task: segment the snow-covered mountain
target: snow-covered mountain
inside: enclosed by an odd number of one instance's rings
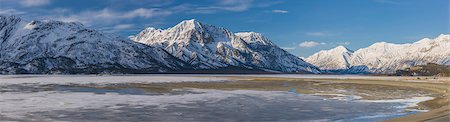
[[[186,68],[188,65],[174,57],[162,49],[149,46],[138,43],[109,34],[86,28],[81,23],[68,23],[56,21],[35,21],[27,22],[18,17],[12,16],[0,16],[0,73],[94,73],[109,72],[138,73],[161,72]]]
[[[346,69],[350,67],[350,63],[349,62],[351,55],[352,57],[353,52],[354,51],[350,50],[343,46],[338,46],[338,47],[328,50],[323,50],[316,53],[305,59],[306,61],[319,67],[324,70],[342,69]]]
[[[402,44],[395,44],[383,42],[379,42],[372,45],[366,48],[362,48],[352,53],[349,53],[349,56],[345,56],[336,54],[337,53],[341,53],[335,49],[330,50],[326,51],[321,51],[307,58],[306,60],[311,63],[317,65],[321,68],[329,70],[348,69],[349,66],[367,66],[369,71],[375,73],[392,73],[400,69],[404,69],[413,66],[419,65],[423,65],[429,63],[433,63],[445,65],[450,65],[450,35],[441,34],[436,38],[433,39],[425,38],[414,43]],[[334,62],[336,63],[329,63]]]
[[[204,24],[195,20],[185,20],[173,27],[164,30],[152,28],[148,28],[144,30],[137,35],[132,37],[131,39],[137,42],[157,47],[161,47],[174,56],[190,64],[197,69],[215,69],[231,67],[238,67],[250,69],[268,70],[272,71],[291,72],[306,72],[319,73],[318,68],[287,52],[275,45],[269,40],[260,34],[252,32],[238,33],[234,33],[224,28],[218,27],[212,25]]]

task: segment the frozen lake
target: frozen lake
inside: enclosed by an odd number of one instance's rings
[[[147,84],[169,82],[226,82],[231,80],[223,77],[203,77],[184,75],[144,75],[122,76],[34,76],[0,76],[0,120],[23,121],[214,121],[297,121],[301,120],[306,121],[377,121],[414,113],[414,112],[405,111],[405,107],[430,98],[423,97],[414,99],[384,100],[371,101],[367,100],[359,100],[353,96],[345,96],[337,98],[327,98],[288,91],[227,90],[183,88],[163,93],[158,93],[137,88],[115,89],[88,87],[79,87],[79,84],[88,85],[102,85],[140,83]]]

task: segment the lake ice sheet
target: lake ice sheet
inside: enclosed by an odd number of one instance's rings
[[[354,100],[343,100],[329,99],[317,96],[307,95],[286,91],[263,91],[241,90],[228,91],[218,90],[190,89],[179,89],[175,92],[163,94],[152,94],[139,89],[112,90],[92,89],[85,89],[71,86],[64,83],[63,85],[56,85],[57,88],[47,90],[42,86],[49,85],[43,81],[37,83],[33,81],[43,80],[41,76],[35,80],[31,77],[24,80],[29,82],[15,83],[9,83],[5,80],[0,81],[0,87],[3,89],[0,92],[0,120],[23,121],[300,121],[376,121],[407,114],[411,114],[413,112],[405,112],[403,106],[411,103],[406,103],[401,101],[395,102],[385,102],[379,101],[375,102]],[[58,81],[52,81],[48,84],[54,84]],[[196,81],[195,77],[188,80]],[[125,83],[129,83],[137,80],[132,80]],[[18,80],[18,78],[9,78],[11,79]],[[186,78],[180,77],[182,79],[186,80]],[[171,80],[177,80],[177,77]]]

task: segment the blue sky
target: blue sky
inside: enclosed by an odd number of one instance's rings
[[[210,24],[227,28],[233,32],[252,31],[262,33],[278,45],[298,56],[306,57],[320,50],[332,48],[339,45],[343,45],[353,50],[370,45],[375,42],[382,41],[397,43],[410,43],[425,37],[433,38],[441,34],[449,34],[449,4],[449,0],[0,0],[0,14],[14,14],[28,20],[41,19],[48,19],[64,21],[78,21],[89,27],[112,33],[116,33],[125,36],[135,34],[146,27],[167,28],[187,19],[195,19]]]

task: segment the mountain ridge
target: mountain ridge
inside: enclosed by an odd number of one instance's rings
[[[413,43],[397,44],[382,42],[378,42],[366,47],[354,51],[342,46],[327,50],[323,50],[304,59],[297,57],[282,49],[262,34],[254,32],[242,32],[234,33],[222,27],[206,24],[194,19],[182,21],[174,26],[166,29],[160,29],[149,27],[128,39],[122,37],[88,28],[78,22],[42,21],[27,21],[15,16],[6,16],[0,15],[0,74],[32,73],[37,74],[60,73],[173,73],[209,72],[235,72],[239,71],[259,73],[263,72],[282,73],[340,73],[344,74],[361,73],[376,73],[387,74],[409,67],[431,63],[435,63],[439,65],[450,65],[450,35],[442,34],[435,38],[424,38]]]
[[[80,23],[53,21],[35,21],[27,22],[16,16],[0,16],[0,62],[2,62],[0,66],[0,73],[5,74],[31,73],[35,74],[60,73],[136,73],[159,72],[167,72],[173,70],[188,68],[188,65],[160,49],[127,40],[114,35],[100,32],[93,29],[86,28]]]
[[[130,36],[131,40],[85,27],[81,23],[53,21],[31,21],[27,22],[16,16],[6,16],[0,15],[0,74],[67,74],[129,73],[168,73],[215,72],[227,71],[234,72],[242,71],[260,73],[264,72],[281,73],[320,73],[318,68],[294,56],[278,47],[259,33],[244,33],[236,34],[224,28],[201,23],[196,20],[185,20],[174,26],[165,30],[148,27],[139,34],[147,36]],[[155,44],[144,44],[135,40],[145,40]],[[170,31],[171,35],[160,36],[158,35]],[[161,48],[166,45],[171,48]]]
[[[423,65],[429,63],[434,63],[444,65],[450,65],[450,44],[450,35],[440,34],[439,36],[433,39],[427,38],[422,39],[415,42],[414,43],[396,44],[384,42],[378,42],[371,45],[365,48],[362,48],[352,52],[350,57],[345,61],[349,62],[350,66],[367,66],[367,72],[375,73],[390,74],[395,73],[395,71],[418,65]],[[319,52],[305,59],[309,62],[313,64],[326,64],[331,60],[319,59],[316,56],[322,53]],[[349,69],[348,66],[338,65],[340,66],[328,65],[322,65],[317,67],[319,67],[325,70],[344,70]],[[321,54],[324,55],[330,55],[326,58],[331,59],[337,59],[344,60],[340,57],[343,55],[336,55],[331,53]],[[358,73],[357,71],[352,73]]]
[[[187,62],[198,69],[214,69],[232,66],[238,66],[253,69],[272,70],[286,72],[306,72],[319,73],[320,71],[314,66],[287,52],[275,45],[268,39],[261,34],[253,32],[248,32],[234,33],[222,27],[202,23],[196,20],[185,20],[174,26],[164,30],[150,27],[142,31],[132,39],[137,42],[157,47],[161,47],[176,57]]]

